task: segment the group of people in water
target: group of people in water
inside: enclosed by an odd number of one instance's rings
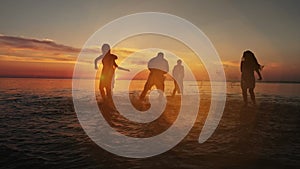
[[[102,64],[103,66],[100,78],[99,90],[101,95],[104,100],[112,100],[112,84],[114,77],[115,69],[126,71],[130,71],[129,69],[123,68],[117,65],[116,61],[118,58],[117,56],[111,53],[111,47],[107,44],[103,44],[102,49],[102,54],[94,60],[95,69],[98,69],[98,64],[99,60],[102,60]],[[247,93],[249,91],[252,103],[255,105],[256,103],[254,91],[255,85],[255,79],[254,72],[256,72],[259,76],[258,80],[263,79],[260,72],[263,67],[258,62],[253,52],[246,50],[243,54],[240,66],[241,76],[241,85],[244,103],[245,107],[248,104]],[[140,100],[144,100],[146,96],[148,91],[154,86],[163,92],[165,87],[164,82],[166,78],[166,75],[169,71],[169,66],[168,61],[164,58],[164,54],[160,51],[155,57],[149,60],[148,65],[149,74],[146,82],[144,88],[139,97]],[[173,69],[172,74],[174,82],[174,88],[172,94],[173,97],[177,93],[183,93],[184,66],[182,65],[182,61],[179,59]]]
[[[102,54],[94,60],[95,69],[98,69],[98,64],[99,60],[102,60],[102,64],[103,66],[100,78],[99,90],[101,95],[104,100],[112,100],[112,84],[114,77],[115,69],[119,69],[125,71],[130,71],[129,69],[123,68],[117,65],[116,61],[118,58],[117,56],[111,53],[111,47],[107,44],[102,45]],[[150,72],[148,76],[147,80],[144,86],[144,88],[139,97],[140,100],[144,100],[146,96],[148,91],[155,85],[158,90],[164,91],[165,85],[164,87],[164,83],[166,76],[165,76],[169,71],[169,66],[168,61],[164,58],[164,54],[161,52],[159,52],[156,57],[152,58],[148,63],[148,69]],[[184,68],[181,60],[177,60],[177,65],[174,66],[173,71],[174,85],[174,89],[172,95],[173,96],[177,93],[182,93],[183,89]]]

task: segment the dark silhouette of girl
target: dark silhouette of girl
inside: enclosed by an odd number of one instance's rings
[[[259,76],[258,80],[261,80],[262,78],[260,71],[262,68],[262,67],[258,62],[253,52],[252,52],[248,50],[243,53],[242,60],[240,65],[241,75],[241,85],[244,103],[245,107],[248,103],[247,96],[247,91],[248,89],[251,97],[251,99],[253,104],[256,104],[255,96],[254,91],[255,85],[255,81],[254,70],[258,75]]]

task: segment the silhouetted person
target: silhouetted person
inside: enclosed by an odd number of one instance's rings
[[[254,71],[258,73],[259,79],[257,80],[261,80],[262,78],[260,71],[262,67],[258,62],[255,56],[251,51],[248,50],[243,53],[242,60],[240,66],[241,74],[242,72],[241,79],[241,85],[244,103],[245,107],[248,103],[247,96],[247,91],[248,89],[251,97],[251,99],[253,104],[256,104],[254,91],[255,85],[255,80]]]
[[[161,52],[159,52],[156,57],[152,58],[148,63],[148,68],[150,71],[147,81],[144,86],[144,88],[140,96],[140,98],[142,101],[145,97],[147,93],[151,88],[154,84],[156,87],[156,88],[162,90],[160,91],[164,91],[164,84],[165,76],[164,76],[169,70],[169,65],[167,60],[165,59],[164,58],[164,54]]]
[[[115,61],[119,58],[116,55],[112,54],[111,55],[111,50],[109,45],[107,44],[103,44],[102,49],[102,55],[101,55],[95,59],[94,63],[95,67],[95,69],[99,69],[98,68],[97,64],[100,59],[102,59],[102,62],[103,66],[101,74],[100,79],[99,89],[102,97],[104,100],[109,99],[107,100],[112,100],[112,92],[111,94],[112,86],[112,82],[114,77],[115,69],[117,68],[121,70],[128,71],[130,70],[118,66]]]
[[[174,87],[172,95],[173,97],[176,93],[176,92],[184,94],[183,93],[183,85],[184,71],[184,67],[182,66],[182,62],[179,58],[179,60],[177,60],[177,65],[175,65],[172,71],[172,73],[174,80]]]

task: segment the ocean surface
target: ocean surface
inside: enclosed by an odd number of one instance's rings
[[[79,123],[72,101],[72,79],[42,79],[20,78],[0,78],[0,168],[7,169],[16,168],[102,168],[106,169],[113,168],[203,168],[217,169],[230,168],[283,168],[300,168],[300,83],[257,83],[255,91],[257,98],[258,106],[242,107],[242,101],[241,90],[238,82],[227,82],[227,96],[225,108],[221,121],[215,132],[205,143],[199,144],[198,139],[203,119],[199,118],[190,132],[179,144],[170,150],[160,155],[143,159],[125,158],[110,153],[97,146],[86,134]],[[130,85],[130,88],[124,87],[130,81],[118,81],[119,87],[115,87],[114,94],[124,96],[128,94],[128,90],[140,90],[145,81],[138,81]],[[198,82],[199,92],[190,89],[191,83],[185,82],[184,93],[188,95],[200,94],[202,98],[210,94],[210,86],[208,82]],[[166,96],[171,94],[173,82],[166,82]],[[133,132],[126,129],[122,132]],[[125,124],[114,124],[121,126]]]

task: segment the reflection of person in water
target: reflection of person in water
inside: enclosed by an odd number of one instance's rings
[[[241,77],[241,85],[244,103],[245,107],[246,106],[248,102],[247,97],[247,91],[248,89],[251,97],[251,99],[253,104],[256,104],[254,91],[255,85],[255,81],[254,70],[258,75],[259,76],[258,80],[261,80],[262,78],[260,71],[262,68],[262,67],[258,62],[255,56],[251,51],[248,50],[243,53],[240,69],[242,74]]]
[[[103,66],[100,78],[100,83],[99,88],[101,95],[104,100],[107,99],[111,100],[112,98],[111,87],[112,89],[112,82],[114,77],[115,69],[117,68],[121,70],[128,71],[130,70],[118,66],[115,61],[119,58],[116,55],[112,54],[111,55],[111,50],[109,45],[107,44],[103,44],[102,49],[102,55],[101,55],[95,59],[94,63],[95,65],[95,69],[99,69],[98,68],[97,64],[100,59],[102,59],[102,62]]]
[[[165,59],[164,58],[164,54],[161,52],[159,52],[156,57],[152,58],[148,63],[148,68],[150,71],[147,81],[144,86],[144,88],[140,96],[140,98],[142,101],[145,97],[147,93],[151,88],[154,84],[156,87],[156,88],[162,91],[164,91],[164,82],[165,78],[164,74],[166,74],[169,70],[169,65],[167,60]]]
[[[177,60],[177,65],[174,66],[172,73],[174,80],[174,87],[173,91],[172,96],[175,96],[176,92],[184,94],[183,93],[183,85],[184,71],[184,67],[182,66],[182,62],[179,58],[179,60]]]

